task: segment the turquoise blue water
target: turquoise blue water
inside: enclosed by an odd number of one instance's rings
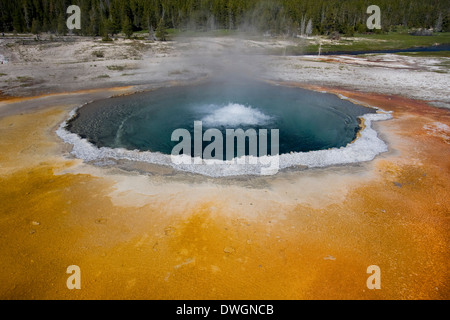
[[[172,132],[176,129],[188,129],[194,137],[194,121],[202,121],[203,129],[216,128],[222,131],[225,138],[225,129],[269,129],[279,129],[279,153],[303,152],[344,146],[356,138],[356,134],[359,129],[358,116],[376,111],[338,98],[334,95],[254,81],[213,81],[204,84],[163,88],[152,91],[93,102],[79,109],[75,118],[69,122],[68,129],[99,147],[124,148],[132,150],[150,151],[170,154],[177,141],[171,141]],[[203,149],[210,143],[204,142]]]

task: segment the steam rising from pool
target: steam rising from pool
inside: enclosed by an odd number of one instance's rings
[[[217,127],[222,126],[227,127],[250,126],[262,126],[267,124],[273,118],[265,114],[259,110],[251,107],[236,103],[230,103],[223,107],[216,109],[211,113],[202,119],[203,124],[210,127]],[[217,106],[209,106],[213,109]]]

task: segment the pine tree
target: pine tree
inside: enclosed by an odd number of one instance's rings
[[[158,25],[155,36],[156,36],[159,41],[164,41],[168,40],[166,38],[168,33],[167,32],[164,20],[165,19],[161,18]]]
[[[113,36],[114,34],[114,27],[112,21],[109,19],[105,19],[103,23],[103,40],[107,41],[110,40],[109,35]]]
[[[100,24],[99,13],[97,7],[91,9],[90,14],[89,29],[88,33],[94,36],[98,36],[100,33]]]
[[[110,27],[110,32],[113,36],[121,30],[121,16],[120,12],[119,3],[118,1],[112,1],[110,10],[110,14],[109,18],[111,22]]]
[[[14,12],[12,20],[12,25],[15,32],[19,33],[23,32],[25,28],[23,14],[20,9],[20,8],[17,7]]]
[[[41,31],[39,23],[37,19],[33,19],[31,29],[31,33],[35,35],[39,35],[40,31]]]
[[[133,34],[133,30],[131,22],[129,18],[127,16],[124,20],[122,27],[122,31],[126,36],[127,38],[131,38],[131,37]]]
[[[58,20],[57,29],[57,34],[65,36],[67,33],[67,28],[66,21],[62,13],[59,16]]]

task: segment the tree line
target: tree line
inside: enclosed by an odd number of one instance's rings
[[[377,4],[381,8],[382,31],[389,31],[399,27],[410,28],[433,28],[435,32],[450,31],[450,0],[13,0],[0,0],[0,32],[31,32],[36,33],[45,32],[64,34],[68,33],[66,21],[69,15],[65,12],[70,5],[78,5],[81,10],[81,30],[74,30],[77,34],[89,36],[109,36],[122,32],[129,36],[134,32],[145,30],[154,31],[164,35],[166,27],[183,30],[208,31],[220,29],[252,31],[264,33],[292,35],[312,33],[317,34],[326,34],[337,32],[348,35],[367,32],[366,21],[369,16],[366,12],[368,5]]]

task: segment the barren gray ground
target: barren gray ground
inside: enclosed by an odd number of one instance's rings
[[[445,57],[435,58],[401,56],[392,54],[355,56],[276,56],[261,54],[265,49],[282,48],[292,44],[294,40],[272,39],[251,40],[232,37],[203,37],[179,38],[166,42],[154,42],[142,40],[119,40],[112,42],[103,42],[99,39],[73,37],[59,42],[24,40],[9,38],[0,39],[0,59],[6,63],[0,65],[0,89],[4,95],[15,96],[32,96],[48,93],[117,86],[139,86],[143,88],[170,81],[187,81],[205,76],[220,76],[231,78],[238,74],[265,79],[294,82],[387,94],[395,94],[428,101],[439,107],[450,107],[450,96],[448,86],[450,76],[448,67],[450,59]]]

